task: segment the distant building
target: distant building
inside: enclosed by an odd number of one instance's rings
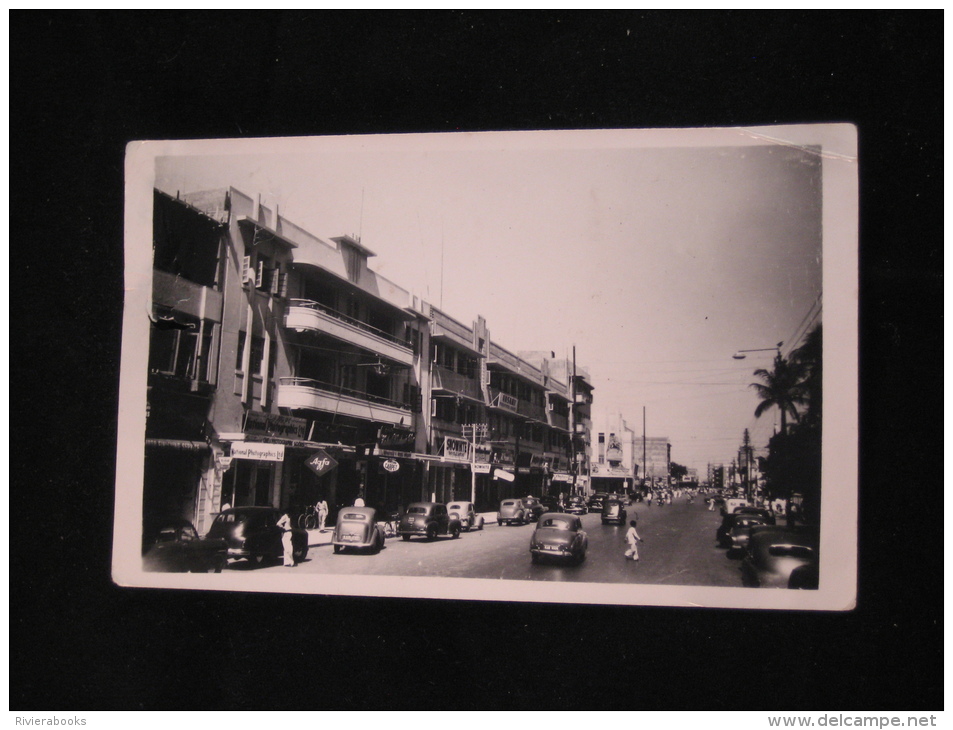
[[[630,428],[620,414],[611,414],[607,418],[602,430],[597,432],[591,467],[592,490],[608,493],[616,492],[623,493],[631,491],[634,487],[636,478],[640,471],[638,460],[640,453],[637,449],[641,447],[641,440],[637,448],[635,432]]]
[[[670,473],[671,455],[671,445],[667,437],[638,437],[636,447],[640,479],[647,479],[654,483],[661,480],[667,482]]]

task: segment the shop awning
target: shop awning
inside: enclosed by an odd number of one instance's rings
[[[201,452],[208,451],[210,447],[205,441],[199,441],[175,439],[146,438],[146,447],[157,448],[164,448],[192,452]]]

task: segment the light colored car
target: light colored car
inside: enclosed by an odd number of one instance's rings
[[[582,526],[580,517],[563,513],[545,513],[537,522],[530,544],[530,551],[533,563],[539,563],[543,558],[569,562],[577,565],[585,560],[588,544],[588,537]]]
[[[818,588],[819,566],[819,530],[815,527],[764,526],[752,528],[742,566],[743,584],[748,587],[807,589]]]
[[[472,502],[463,501],[448,503],[447,508],[451,519],[455,518],[459,520],[464,531],[481,530],[484,528],[484,517],[476,514]]]
[[[377,522],[376,510],[368,507],[345,507],[340,510],[332,537],[332,544],[334,553],[338,553],[345,549],[365,550],[373,554],[379,553],[384,546],[385,538],[384,527]]]
[[[530,513],[526,508],[522,499],[514,498],[502,500],[497,517],[498,525],[524,524],[530,522]]]

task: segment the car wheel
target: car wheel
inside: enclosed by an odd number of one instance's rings
[[[452,527],[450,532],[453,539],[459,538],[461,533],[461,529],[459,525],[455,525],[457,526]]]
[[[402,534],[401,536],[404,542],[405,541],[409,541],[411,537],[409,534]]]
[[[539,564],[540,560],[539,555],[535,553],[531,553],[531,560],[533,564]]]
[[[426,536],[427,540],[434,541],[437,537],[437,530],[436,526],[432,525],[427,529]]]
[[[484,523],[485,525],[484,519],[481,517],[477,519],[477,524],[476,529],[482,531],[484,528]]]
[[[306,558],[308,554],[308,547],[306,546],[302,548],[293,552],[293,555],[295,563],[299,563],[303,562]]]

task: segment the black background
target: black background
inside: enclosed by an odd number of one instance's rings
[[[10,707],[15,710],[228,708],[237,709],[935,709],[942,708],[942,68],[943,14],[939,12],[790,13],[319,13],[12,12],[10,18],[11,382],[10,425]],[[126,141],[144,139],[454,131],[753,125],[849,121],[858,125],[861,181],[861,479],[859,603],[849,614],[392,600],[118,589],[109,581],[123,272],[123,158]]]

